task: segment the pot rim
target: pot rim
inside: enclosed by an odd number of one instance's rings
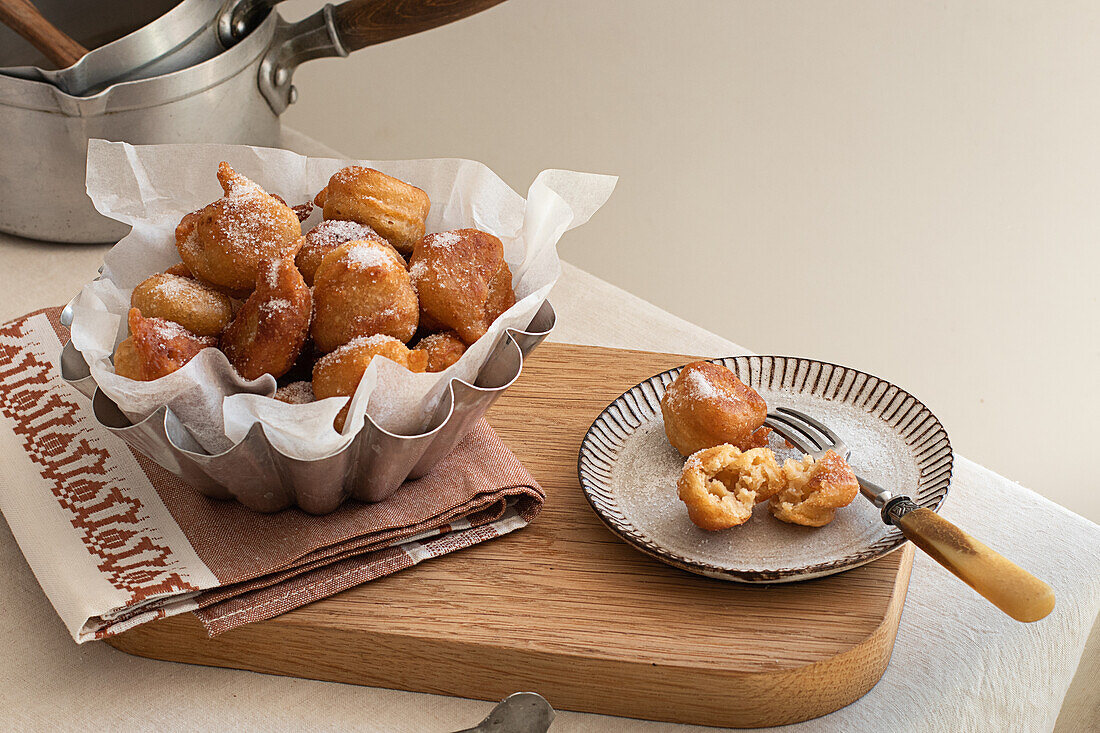
[[[47,82],[0,74],[0,105],[75,117],[90,117],[160,106],[202,93],[226,81],[252,65],[258,66],[263,55],[269,50],[279,25],[284,22],[274,9],[262,23],[239,42],[216,56],[189,67],[158,76],[121,82],[111,85],[94,95],[79,97],[69,95],[56,86]]]

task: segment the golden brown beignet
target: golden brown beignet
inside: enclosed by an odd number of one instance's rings
[[[700,450],[727,443],[746,449],[761,446],[760,436],[754,435],[762,425],[767,413],[767,405],[757,392],[744,384],[726,367],[703,361],[696,361],[685,366],[678,377],[667,389],[661,401],[665,432],[671,444],[685,457]]]
[[[372,359],[376,356],[384,356],[414,372],[424,372],[427,365],[427,353],[420,351],[411,351],[399,339],[379,334],[371,336],[357,338],[321,358],[314,366],[312,383],[315,399],[320,400],[336,396],[352,396]],[[334,420],[335,429],[342,431],[350,405],[350,399]]]
[[[419,297],[422,316],[425,326],[435,329],[449,329],[455,331],[466,344],[471,344],[483,335],[494,320],[515,303],[515,294],[512,288],[511,273],[504,259],[503,245],[497,237],[476,229],[461,229],[424,236],[415,246],[409,269]]]
[[[145,318],[137,308],[131,308],[128,314],[129,336],[118,345],[114,357],[115,373],[120,376],[140,381],[151,381],[167,375],[179,369],[203,349],[216,345],[218,339],[208,336],[196,336],[177,323],[159,318]]]
[[[427,354],[427,372],[439,372],[443,371],[458,361],[467,349],[466,345],[453,330],[444,332],[432,333],[422,338],[415,346],[415,350],[422,351]]]
[[[282,258],[296,254],[302,229],[296,213],[282,201],[266,193],[260,186],[238,173],[225,161],[219,165],[218,178],[224,190],[224,196],[203,208],[184,217],[176,229],[176,244],[182,261],[196,277],[213,285],[234,290],[250,290],[255,284],[259,262],[274,258]]]
[[[313,203],[322,208],[325,220],[349,220],[370,226],[402,253],[411,252],[415,243],[424,235],[426,218],[430,208],[430,200],[426,193],[417,187],[373,169],[360,166],[350,166],[337,171],[330,179],[328,185],[317,194]]]
[[[351,221],[331,220],[322,222],[303,235],[295,261],[307,285],[313,286],[316,271],[325,256],[343,244],[356,240],[371,239],[390,246],[389,243],[368,226]]]
[[[677,485],[679,497],[687,507],[690,520],[699,527],[709,531],[717,531],[742,524],[748,520],[756,503],[766,500],[784,488],[785,479],[772,451],[767,448],[757,448],[744,452],[732,445],[723,444],[702,450],[692,455],[685,464]]]
[[[139,284],[131,294],[131,306],[140,310],[143,316],[160,318],[177,323],[198,336],[218,336],[233,317],[233,307],[229,297],[194,279],[172,274],[156,274]]]
[[[818,461],[807,455],[800,462],[788,458],[782,469],[786,484],[784,490],[771,498],[769,508],[775,517],[785,522],[814,527],[824,526],[834,519],[837,508],[849,505],[859,492],[858,480],[848,463],[836,452],[830,450]]]
[[[311,293],[294,264],[293,257],[267,260],[260,263],[255,289],[239,310],[222,335],[220,346],[232,365],[243,378],[251,380],[267,373],[277,378],[286,373],[294,364],[308,335],[311,312]]]
[[[400,256],[389,245],[366,239],[347,243],[326,255],[316,272],[314,283],[314,319],[311,332],[315,344],[320,351],[329,352],[357,337],[384,334],[406,343],[415,334],[418,323],[418,305],[416,293]]]
[[[251,294],[252,288],[242,289],[233,289],[218,285],[202,280],[193,274],[186,265],[182,263],[178,263],[164,271],[163,275],[173,275],[186,278],[200,283],[206,287],[224,295],[230,299],[234,314],[244,300]]]

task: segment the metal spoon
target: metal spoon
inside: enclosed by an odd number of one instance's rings
[[[461,730],[455,733],[546,733],[555,717],[555,712],[548,702],[541,696],[532,692],[517,692],[507,697],[495,706],[488,716],[475,727]]]

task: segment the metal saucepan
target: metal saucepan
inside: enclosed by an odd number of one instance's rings
[[[274,11],[235,45],[215,57],[179,71],[113,85],[93,96],[74,97],[43,81],[0,75],[0,129],[5,130],[5,144],[0,147],[0,230],[30,238],[61,242],[109,242],[124,236],[128,227],[98,214],[84,192],[87,140],[97,138],[135,143],[196,142],[236,143],[278,147],[280,143],[279,116],[297,96],[290,80],[297,65],[314,58],[345,55],[361,48],[442,25],[491,7],[503,0],[349,0],[337,6],[328,5],[297,23],[287,23]]]
[[[235,6],[249,4],[252,0],[245,0],[225,6],[225,0],[185,0],[160,16],[122,36],[93,49],[74,63],[59,69],[44,69],[32,64],[0,68],[0,74],[51,83],[72,96],[88,96],[99,92],[113,84],[136,79],[148,78],[186,68],[216,56],[242,38],[262,20],[262,15],[250,26],[242,26],[238,39],[228,35],[224,44],[218,31],[219,23],[228,24]]]
[[[35,5],[51,25],[92,51],[72,66],[58,69],[58,64],[14,29],[0,24],[0,74],[9,75],[53,83],[69,93],[79,95],[78,88],[85,87],[85,79],[108,77],[125,70],[124,65],[140,67],[182,41],[175,26],[181,13],[190,17],[186,7],[197,2],[220,3],[224,0],[124,0],[106,0],[102,3],[75,3],[70,0],[35,0]],[[139,38],[153,35],[157,41],[148,45],[150,56],[140,60],[129,46],[136,33]]]
[[[73,96],[88,96],[99,92],[113,84],[166,74],[192,66],[218,55],[244,38],[262,22],[272,7],[282,0],[184,0],[164,14],[118,38],[84,53],[76,62],[59,69],[45,69],[32,65],[5,67],[0,57],[0,74],[51,83]],[[1,9],[10,3],[18,3],[26,0],[0,0]],[[47,19],[44,26],[51,28]],[[5,13],[0,10],[0,20]]]

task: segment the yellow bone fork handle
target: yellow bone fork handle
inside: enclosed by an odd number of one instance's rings
[[[906,498],[900,498],[887,505],[882,513],[911,541],[942,565],[1015,620],[1023,622],[1034,622],[1046,617],[1055,607],[1055,594],[1049,585],[970,536],[942,517],[926,508],[917,508]]]

